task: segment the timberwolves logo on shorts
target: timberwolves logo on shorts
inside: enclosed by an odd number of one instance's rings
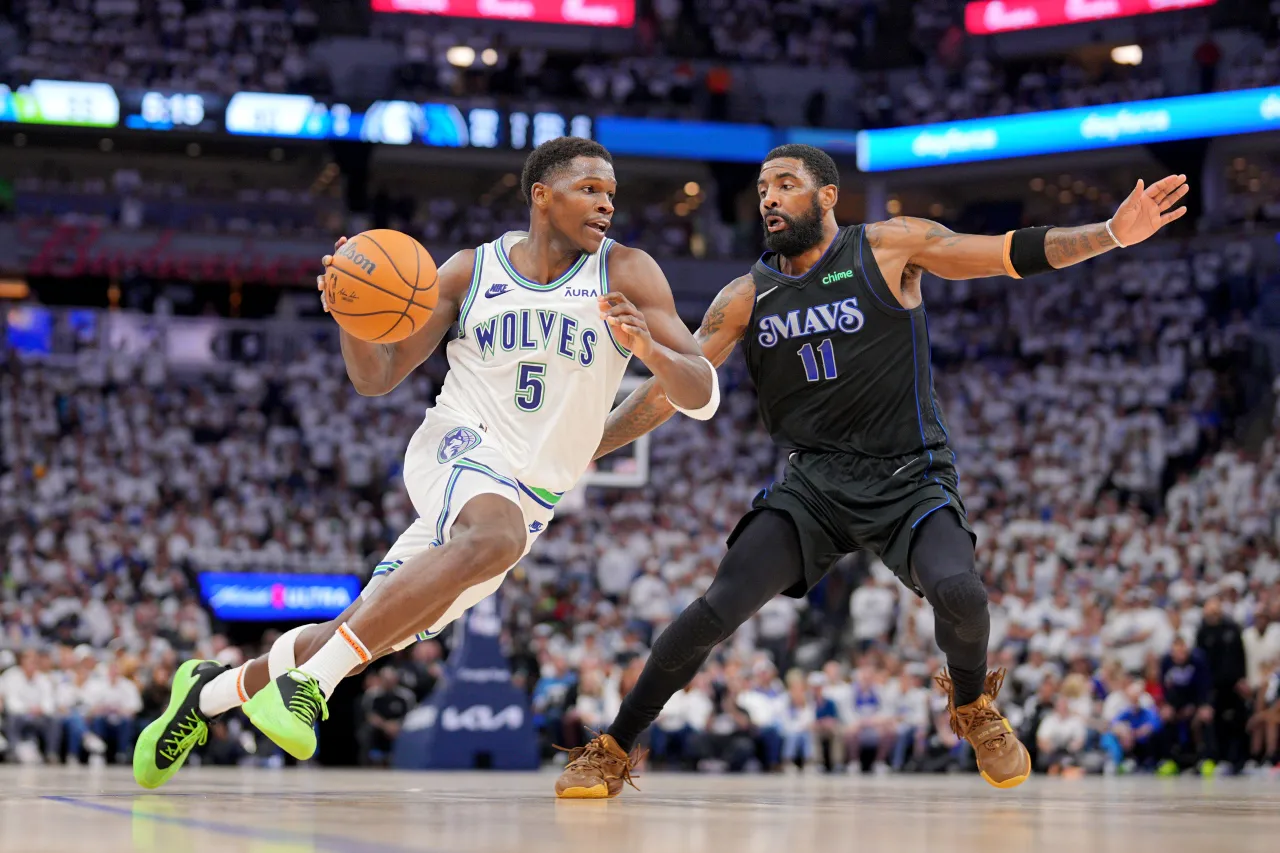
[[[464,454],[480,444],[482,440],[478,433],[468,427],[457,427],[446,434],[438,450],[437,459],[440,464],[445,464]]]

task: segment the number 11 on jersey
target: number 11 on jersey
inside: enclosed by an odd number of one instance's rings
[[[798,354],[802,360],[806,374],[807,381],[814,382],[824,379],[829,380],[836,378],[838,374],[834,356],[834,347],[830,338],[823,340],[817,348],[817,352],[821,354],[822,362],[822,370],[820,374],[812,343],[807,343],[801,347]]]

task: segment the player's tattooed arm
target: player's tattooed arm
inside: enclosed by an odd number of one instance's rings
[[[347,373],[356,391],[363,396],[380,396],[389,393],[433,353],[458,317],[458,313],[470,287],[475,261],[475,250],[464,250],[451,257],[439,270],[437,305],[428,322],[419,331],[402,341],[392,344],[384,344],[365,342],[340,329],[340,346]],[[323,299],[324,279],[322,274],[317,280]],[[333,257],[328,254],[321,260],[327,268]],[[342,237],[335,245],[335,252],[346,240]]]
[[[695,336],[705,357],[718,367],[728,358],[749,323],[755,295],[754,280],[748,275],[734,280],[719,293],[708,310]],[[655,429],[674,415],[676,410],[653,378],[643,383],[616,408],[607,419],[601,442],[593,458],[598,458],[632,442]]]
[[[899,217],[888,221],[867,225],[867,236],[880,266],[891,286],[906,268],[913,265],[944,279],[967,279],[1008,274],[1005,235],[994,236],[958,234],[933,221],[911,217]],[[1059,269],[1079,263],[1116,248],[1132,246],[1149,238],[1161,228],[1185,215],[1187,208],[1175,205],[1189,192],[1185,175],[1171,175],[1147,187],[1140,179],[1109,222],[1074,227],[1049,229],[1045,236],[1045,255],[1051,266]]]

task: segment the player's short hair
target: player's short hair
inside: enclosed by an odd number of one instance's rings
[[[819,186],[833,185],[839,188],[840,184],[838,168],[832,158],[823,150],[807,144],[793,143],[779,146],[769,152],[764,162],[779,158],[790,158],[800,160],[808,172],[817,182]]]
[[[531,191],[534,184],[547,181],[556,171],[565,167],[578,157],[586,157],[599,158],[612,165],[612,156],[604,146],[591,140],[578,137],[567,136],[548,140],[537,147],[526,159],[522,172],[521,191],[526,204],[531,204]]]

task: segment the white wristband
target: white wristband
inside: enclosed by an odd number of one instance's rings
[[[700,407],[692,410],[681,408],[672,401],[673,407],[692,418],[703,421],[708,420],[716,413],[720,400],[720,392],[718,384],[718,376],[714,365],[706,357],[700,357],[711,369],[712,378],[710,398],[707,403]]]
[[[1104,226],[1109,235],[1118,247],[1124,248],[1127,246],[1117,238],[1112,228],[1111,221],[1109,218],[1104,224]]]

